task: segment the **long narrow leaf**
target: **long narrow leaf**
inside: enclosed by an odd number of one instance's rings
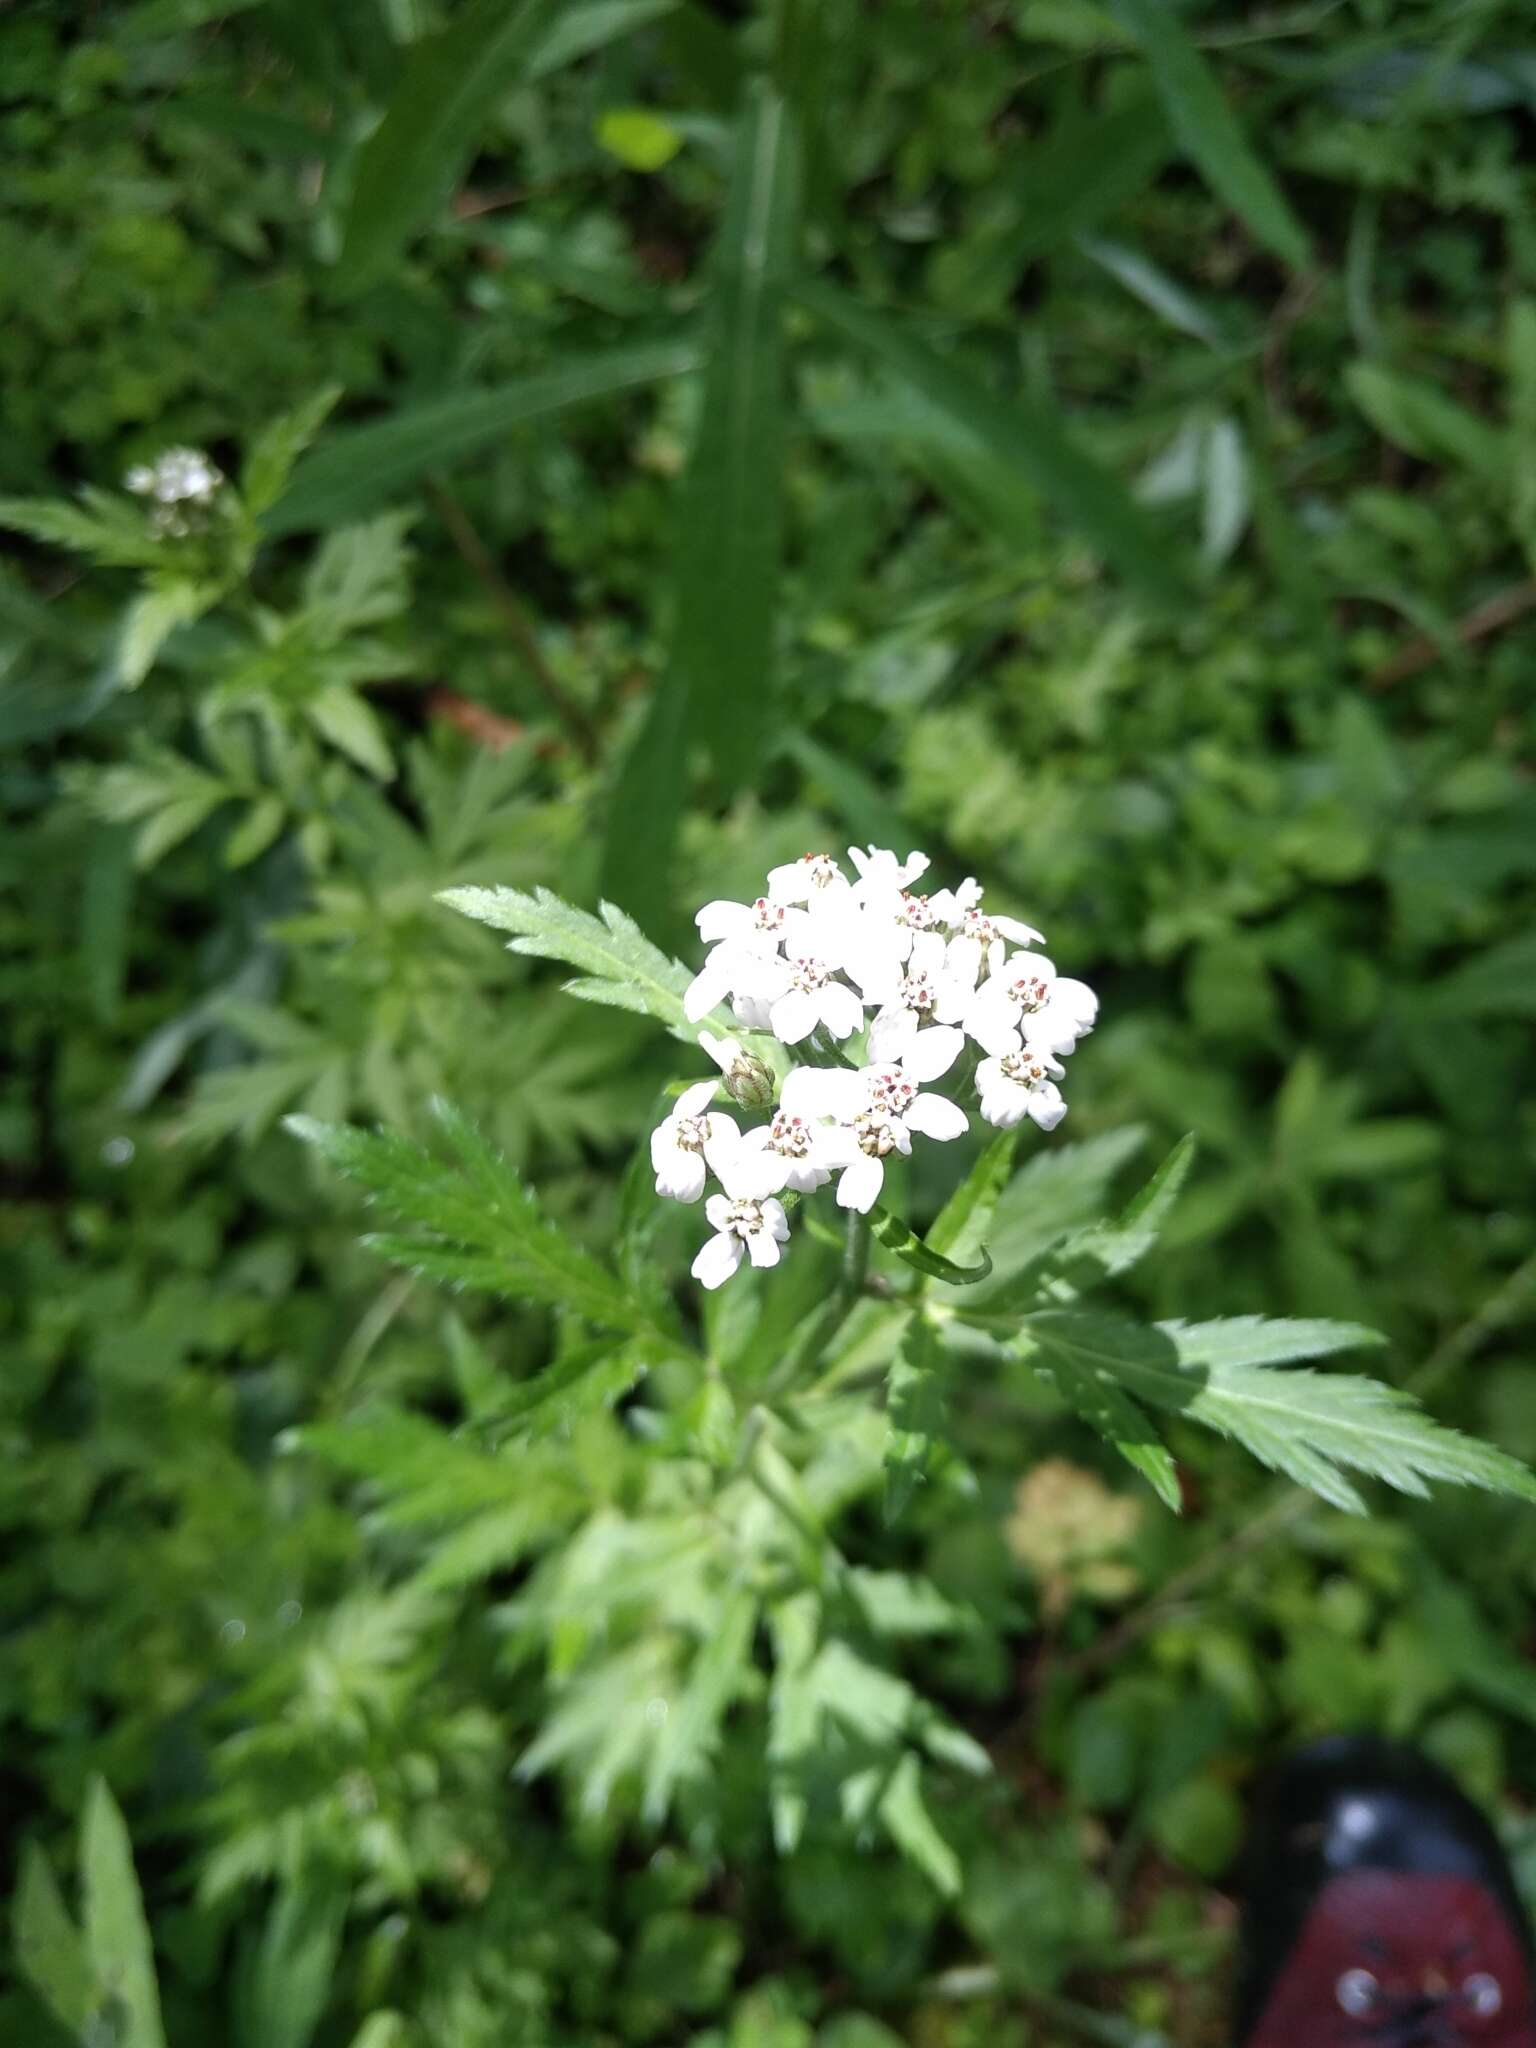
[[[605,350],[565,362],[559,369],[482,390],[461,392],[401,409],[383,420],[333,434],[298,464],[289,485],[262,523],[270,534],[342,525],[373,511],[422,477],[491,446],[523,422],[687,371],[701,360],[696,342],[676,339]]]
[[[823,320],[880,361],[969,431],[980,453],[1052,502],[1123,575],[1148,597],[1164,604],[1178,601],[1184,586],[1171,561],[1171,544],[1161,540],[1122,483],[1076,445],[1048,409],[1022,393],[1001,399],[908,331],[899,320],[861,304],[837,288],[815,279],[796,284],[796,295]]]
[[[337,278],[343,290],[356,291],[380,276],[409,237],[445,203],[496,102],[525,73],[559,17],[561,0],[473,0],[448,28],[415,46],[385,117],[359,155]]]
[[[1264,164],[1255,155],[1203,55],[1191,41],[1166,0],[1113,0],[1115,11],[1141,44],[1177,140],[1215,193],[1243,219],[1257,238],[1293,267],[1303,267],[1310,257],[1308,238]]]

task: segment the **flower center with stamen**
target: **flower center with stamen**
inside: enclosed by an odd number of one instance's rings
[[[810,1135],[801,1116],[786,1116],[780,1110],[773,1119],[768,1140],[769,1147],[782,1155],[798,1159],[806,1158],[810,1149]]]
[[[799,957],[790,962],[790,977],[793,988],[800,992],[813,993],[826,986],[830,978],[830,971],[823,962],[807,957]]]
[[[1039,1056],[1027,1051],[1005,1054],[1000,1061],[1000,1071],[1007,1080],[1023,1088],[1032,1089],[1042,1084],[1047,1077],[1046,1069]]]
[[[917,1091],[912,1083],[897,1070],[885,1070],[872,1077],[869,1083],[869,1095],[872,1113],[889,1117],[900,1117],[910,1105]]]
[[[786,915],[785,906],[772,903],[764,896],[754,900],[753,908],[755,928],[761,932],[776,934],[782,930]]]
[[[985,944],[991,943],[997,936],[996,929],[989,917],[974,907],[964,911],[961,921],[962,932],[966,937],[973,938]]]
[[[926,970],[918,973],[910,973],[903,978],[900,989],[900,1000],[903,1006],[922,1017],[931,1015],[936,1001],[936,996]]]
[[[861,1114],[854,1124],[855,1138],[860,1150],[870,1157],[883,1158],[898,1148],[893,1122],[877,1108]]]
[[[747,1199],[738,1199],[730,1202],[724,1230],[745,1239],[760,1233],[765,1228],[761,1203]]]
[[[812,853],[802,855],[801,860],[814,887],[823,888],[842,878],[840,869],[836,861],[827,853]]]
[[[682,1151],[702,1153],[709,1134],[708,1120],[702,1116],[679,1119],[676,1126],[676,1144]]]
[[[1020,1006],[1026,1014],[1034,1013],[1044,1007],[1049,995],[1049,984],[1037,974],[1026,973],[1019,976],[1010,983],[1008,991],[1009,999]]]
[[[896,914],[897,922],[914,930],[927,930],[934,921],[927,896],[903,891],[899,899]]]

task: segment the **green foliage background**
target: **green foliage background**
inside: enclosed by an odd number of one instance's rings
[[[1386,1333],[1379,1375],[1521,1459],[1536,1455],[1531,1370],[1536,851],[1530,681],[1536,638],[1536,49],[1519,6],[1364,0],[1258,9],[1133,0],[853,0],[710,7],[697,0],[139,1],[0,13],[2,492],[0,718],[8,1071],[1,1088],[0,1766],[21,1965],[0,1984],[5,2039],[335,2048],[691,2042],[717,2048],[1220,2040],[1227,1871],[1253,1771],[1298,1736],[1366,1724],[1422,1741],[1497,1810],[1534,1884],[1536,1546],[1527,1506],[1468,1492],[1339,1513],[1175,1417],[1184,1514],[1172,1518],[1052,1390],[980,1340],[944,1351],[947,1422],[894,1377],[892,1422],[945,1441],[904,1519],[880,1516],[885,1423],[860,1383],[890,1361],[854,1326],[807,1439],[765,1444],[780,1503],[741,1480],[746,1399],[823,1287],[819,1252],[698,1312],[648,1275],[685,1272],[691,1219],[660,1215],[635,1156],[680,1056],[644,1018],[571,1004],[555,971],[442,908],[440,889],[492,883],[617,899],[681,949],[691,907],[818,843],[923,844],[949,880],[971,870],[1104,997],[1061,1134],[1024,1145],[994,1246],[1020,1271],[1126,1196],[1189,1129],[1199,1160],[1156,1253],[1118,1283],[1120,1306],[1158,1317],[1342,1318]],[[280,1126],[288,1112],[433,1137],[435,1097],[450,1096],[535,1188],[569,1255],[698,1338],[687,1359],[581,1351],[601,1296],[454,1297],[370,1254],[343,1183]],[[209,534],[155,542],[115,487],[170,443],[207,445],[245,497]],[[818,1733],[803,1783],[763,1739],[799,1712]],[[835,1658],[796,1594],[834,1557]],[[905,1188],[902,1213],[929,1222],[955,1167]]]

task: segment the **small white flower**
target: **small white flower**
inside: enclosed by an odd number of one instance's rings
[[[783,1206],[777,1199],[747,1194],[728,1161],[720,1173],[727,1192],[709,1197],[705,1212],[715,1232],[696,1255],[691,1268],[693,1277],[708,1290],[718,1288],[738,1270],[745,1256],[753,1265],[766,1268],[778,1264],[781,1244],[788,1240],[789,1226]]]
[[[964,1016],[973,999],[974,983],[951,969],[945,938],[934,930],[913,933],[906,963],[890,961],[872,971],[869,980],[861,985],[866,1002],[879,1005],[870,1033],[870,1051],[877,1061],[903,1060],[925,1027],[954,1026]],[[950,1058],[933,1072],[942,1072],[960,1049],[958,1032]]]
[[[706,1016],[722,1001],[730,997],[738,1020],[751,1029],[766,1028],[767,1008],[787,984],[787,974],[775,946],[765,950],[754,945],[726,941],[714,946],[682,998],[685,1014],[694,1023]]]
[[[1044,1132],[1056,1128],[1068,1110],[1055,1083],[1065,1071],[1047,1050],[1015,1041],[1013,1047],[999,1056],[988,1057],[979,1064],[976,1076],[983,1120],[1002,1128],[1012,1128],[1028,1115]]]
[[[894,852],[871,845],[867,848],[849,847],[849,857],[859,874],[856,890],[861,900],[867,903],[880,896],[896,895],[904,891],[929,868],[930,860],[926,854],[916,850],[910,852],[905,862],[898,861]]]
[[[783,903],[773,902],[761,895],[751,905],[717,898],[703,906],[696,915],[695,922],[702,940],[707,944],[730,941],[753,951],[777,951],[788,911]]]
[[[974,905],[960,912],[957,932],[950,943],[949,956],[953,971],[968,978],[973,988],[983,974],[990,976],[1004,965],[1009,940],[1022,947],[1043,942],[1043,935],[1030,926],[1010,917],[990,915]]]
[[[769,896],[774,903],[793,904],[833,900],[851,894],[850,886],[836,860],[824,851],[804,854],[798,861],[777,866],[768,872]]]
[[[678,1099],[672,1112],[651,1134],[651,1156],[659,1195],[691,1203],[703,1193],[706,1177],[706,1163],[720,1172],[720,1162],[740,1137],[732,1117],[722,1112],[709,1112],[707,1106],[715,1095],[717,1083],[710,1079],[690,1086]]]
[[[1010,1051],[1020,1030],[1027,1041],[1056,1053],[1070,1052],[1079,1038],[1092,1030],[1098,1007],[1097,997],[1085,983],[1058,975],[1054,964],[1042,954],[1015,953],[982,984],[964,1015],[964,1028],[988,1053],[999,1057]]]
[[[842,1168],[836,1196],[839,1205],[866,1213],[878,1199],[883,1185],[886,1159],[893,1153],[909,1154],[913,1131],[943,1142],[961,1136],[968,1126],[964,1111],[944,1097],[921,1092],[905,1066],[875,1064],[856,1075],[835,1076],[843,1084],[837,1124],[819,1140],[818,1154],[828,1165]]]
[[[192,531],[198,516],[210,507],[225,482],[223,474],[204,451],[183,447],[174,447],[163,451],[152,464],[134,465],[123,478],[124,487],[132,494],[149,498],[155,503],[150,523],[156,533],[183,536]]]
[[[844,1039],[863,1026],[864,1010],[858,995],[844,983],[833,978],[835,970],[827,961],[804,955],[790,958],[786,963],[789,987],[769,1003],[768,1026],[782,1043],[797,1044],[823,1024],[835,1039]]]

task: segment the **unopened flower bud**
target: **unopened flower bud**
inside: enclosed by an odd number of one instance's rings
[[[774,1075],[765,1062],[756,1055],[742,1050],[724,1072],[724,1085],[727,1092],[736,1103],[744,1108],[755,1109],[769,1106],[775,1100],[776,1088]]]

